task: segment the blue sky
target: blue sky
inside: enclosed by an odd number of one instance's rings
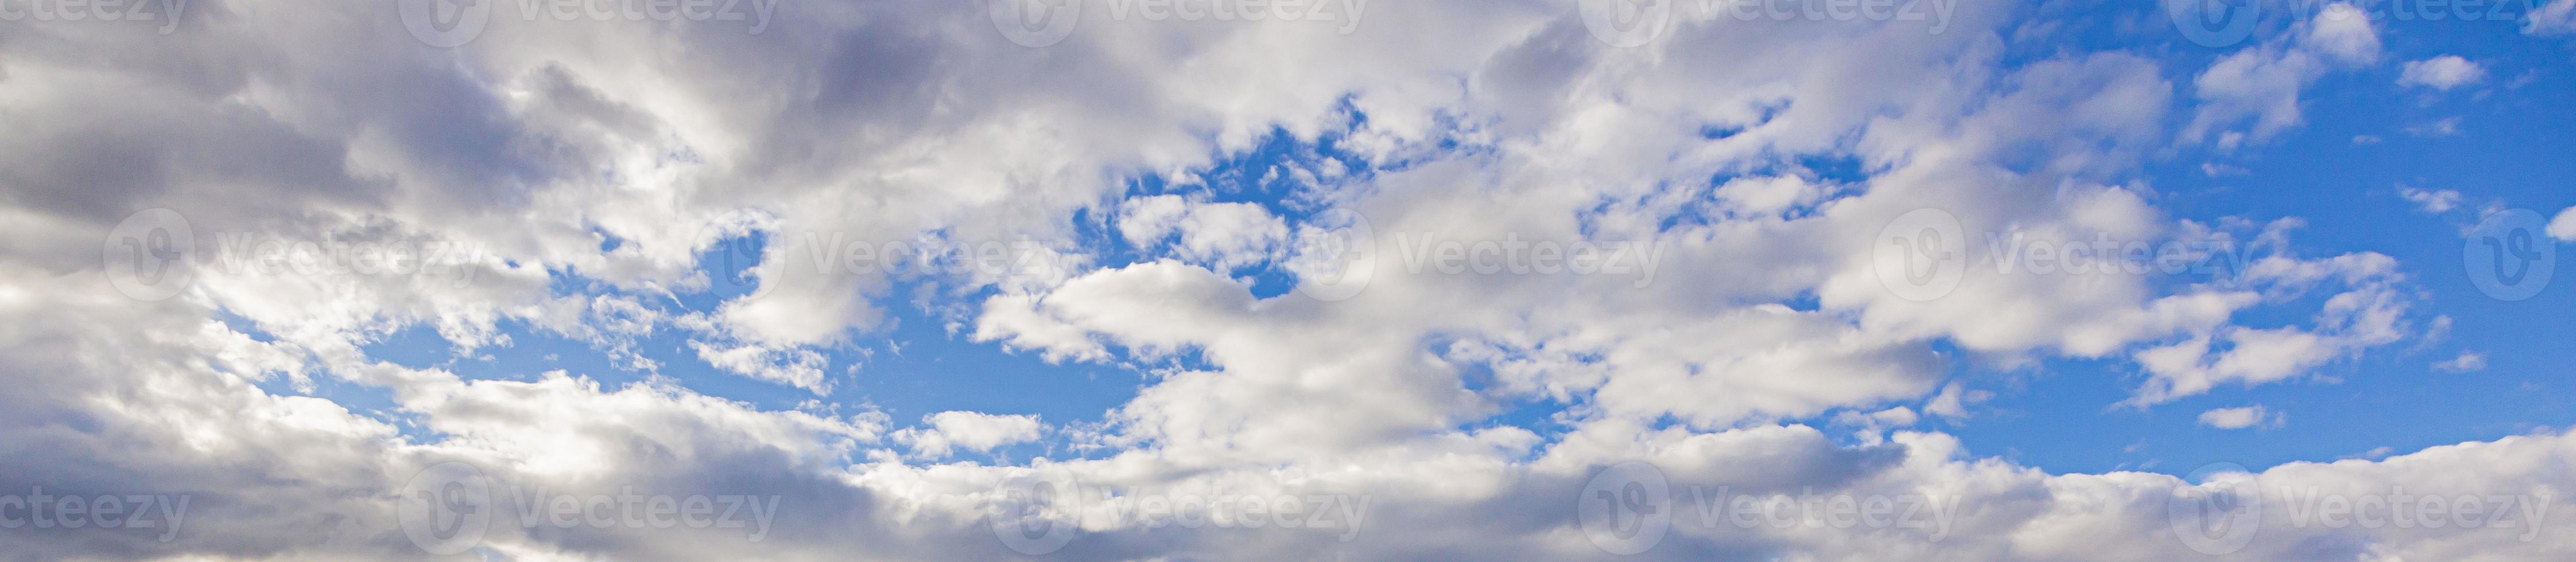
[[[1904,2],[1895,13],[1821,0],[1550,0],[1278,3],[992,0],[933,4],[780,0],[670,13],[645,0],[292,4],[261,0],[144,3],[160,27],[56,0],[0,0],[0,243],[0,351],[0,474],[0,552],[35,559],[1441,559],[2562,560],[2576,550],[2576,523],[2555,491],[2576,488],[2576,352],[2576,272],[2548,257],[2576,246],[2576,0],[2515,0],[2463,20],[2416,1]],[[1931,504],[1930,521],[1729,523],[1707,492]],[[197,512],[169,537],[100,525],[15,527],[16,506],[67,518],[47,497],[194,498]],[[777,502],[741,525],[666,525],[582,508],[553,521],[507,502],[528,490],[582,507],[593,498]],[[2390,506],[2417,497],[2497,499],[2487,525],[2311,523],[2319,498]],[[2052,269],[2117,247],[2121,269]],[[894,250],[963,249],[926,263]]]
[[[2391,21],[2380,28],[2388,59],[2411,60],[2456,54],[2479,62],[2489,78],[2451,92],[2401,86],[2396,65],[2327,76],[2302,93],[2303,124],[2264,144],[2230,153],[2185,146],[2165,151],[2128,179],[2153,187],[2156,203],[2177,218],[2197,220],[2301,218],[2295,242],[2303,253],[2378,252],[2399,259],[2410,282],[2427,296],[2422,314],[2453,319],[2448,338],[2414,340],[2326,366],[2286,384],[2234,387],[2150,408],[2120,406],[2141,375],[2124,361],[2051,359],[2014,368],[1963,361],[1953,371],[1958,380],[1996,395],[1972,416],[1938,426],[1961,437],[1970,450],[2061,473],[2142,470],[2181,474],[2211,462],[2234,462],[2258,468],[2291,461],[2331,461],[2567,426],[2575,383],[2547,375],[2576,356],[2548,335],[2576,329],[2566,312],[2576,296],[2557,290],[2517,303],[2480,294],[2459,265],[2461,232],[2483,209],[2498,206],[2547,210],[2576,205],[2576,170],[2563,160],[2576,128],[2540,125],[2576,122],[2576,77],[2566,70],[2567,47],[2534,48],[2511,22]],[[657,373],[705,393],[774,408],[793,408],[811,398],[852,410],[876,409],[901,422],[948,409],[1035,415],[1052,424],[1095,424],[1163,369],[1199,364],[1188,356],[1109,362],[1053,362],[960,332],[961,306],[992,294],[918,282],[895,293],[938,292],[933,300],[894,303],[891,327],[854,331],[846,342],[826,348],[834,391],[821,397],[720,372],[687,351],[684,337],[666,334],[642,340],[642,354],[662,364]],[[1293,223],[1309,217],[1318,205],[1272,169],[1331,157],[1366,170],[1367,156],[1338,150],[1333,135],[1305,142],[1274,130],[1250,148],[1213,154],[1214,164],[1188,170],[1199,179],[1179,185],[1153,174],[1128,178],[1126,196],[1176,194],[1211,202],[1252,202]],[[526,378],[530,368],[565,369],[616,385],[649,374],[620,367],[586,344],[518,326],[504,330],[514,343],[460,359],[427,329],[410,328],[371,347],[374,356],[410,366],[450,368],[470,378]],[[2098,22],[2066,26],[2056,37],[2087,45],[2156,45],[2148,51],[2184,70],[2229,51],[2119,33]],[[2289,414],[2284,425],[2247,431],[2205,427],[2196,420],[2201,411],[2249,404]],[[1078,242],[1107,266],[1148,260],[1151,256],[1095,222]],[[1294,278],[1275,266],[1230,272],[1260,297],[1278,297]],[[2405,188],[2457,191],[2464,209],[2431,214],[2400,195]],[[1495,422],[1542,427],[1564,405],[1531,399]],[[652,301],[672,313],[713,312],[728,289]],[[2485,357],[2486,369],[2452,374],[2431,367],[2466,351]],[[700,271],[718,279],[742,277],[718,259],[702,259]],[[1073,454],[1051,443],[1005,451],[1004,455]],[[2457,133],[2409,130],[2446,121]],[[2288,313],[2257,322],[2296,324],[2302,317]],[[1832,415],[1790,420],[1825,426]],[[2026,45],[2033,60],[2050,54]],[[1107,220],[1078,213],[1075,222]]]

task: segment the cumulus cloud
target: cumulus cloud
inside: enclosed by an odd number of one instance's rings
[[[1034,415],[997,415],[968,411],[945,411],[925,416],[922,421],[928,427],[904,429],[891,434],[892,439],[909,445],[916,455],[927,458],[944,458],[961,449],[978,452],[988,452],[1000,446],[1037,440],[1043,426]]]
[[[2461,86],[2482,81],[2486,74],[2484,67],[2455,55],[2444,55],[2434,58],[2403,63],[2399,84],[2428,87],[2438,90],[2448,90]]]
[[[2198,420],[2201,425],[2221,429],[2242,429],[2259,426],[2278,427],[2285,422],[2287,415],[2273,412],[2260,405],[2239,407],[2222,408],[2205,411],[2198,416]]]
[[[1927,501],[1923,525],[1869,527],[1678,521],[1648,552],[1656,558],[2169,559],[2210,553],[2177,536],[2168,502],[2230,485],[2147,473],[2059,474],[1971,453],[1932,425],[1975,422],[2001,387],[1959,371],[2053,359],[2101,361],[2144,374],[2124,403],[2139,407],[2306,376],[2416,335],[2418,290],[2388,255],[2297,251],[2295,218],[2177,219],[2140,170],[2182,148],[2226,152],[2298,126],[2305,87],[2381,57],[2379,32],[2344,3],[2195,69],[2138,50],[2026,52],[2007,43],[2031,10],[1963,2],[1930,34],[1916,21],[1760,21],[1687,14],[1658,42],[1610,49],[1570,6],[1429,1],[1373,7],[1361,26],[1112,17],[1110,3],[1079,3],[1079,25],[1043,48],[1020,44],[987,3],[810,3],[755,20],[628,22],[521,16],[498,2],[476,38],[454,47],[426,44],[394,3],[207,2],[167,36],[146,25],[11,25],[0,49],[0,186],[0,380],[0,459],[0,493],[185,494],[194,510],[172,541],[124,528],[0,533],[0,550],[31,559],[415,559],[425,494],[481,488],[494,523],[461,555],[509,559],[992,559],[1032,552],[993,523],[1056,520],[1072,539],[1038,554],[1075,559],[1584,559],[1602,555],[1575,502],[1608,467],[1642,462],[1670,481],[1668,503],[1720,488],[1765,498],[1817,493]],[[899,327],[914,310],[995,351],[1141,372],[1131,396],[1093,421],[946,409],[900,429],[865,398],[877,388],[849,347]],[[2543,431],[2368,461],[2290,463],[2242,476],[2266,489],[2525,497],[2575,485],[2576,436]],[[1937,296],[1892,290],[1883,235],[1894,220],[1936,209],[1977,240],[2233,242],[2240,267],[2212,275],[2106,268],[2044,272],[1980,246]],[[2289,526],[2291,496],[2260,495],[2265,532],[2225,553],[2240,558],[2547,558],[2576,547],[2562,518],[2474,528]],[[138,272],[99,251],[128,218],[158,207],[184,215],[199,249],[161,300],[127,294]],[[437,274],[257,267],[265,242],[443,245]],[[397,364],[389,344],[464,356],[527,345],[537,335],[593,346],[632,374],[510,362],[489,370]],[[746,505],[732,526],[567,524],[628,496]],[[1263,194],[1210,178],[1229,158],[1284,153],[1298,162]],[[1204,499],[1294,497],[1302,525],[1254,526]],[[1543,247],[1607,255],[1580,274],[1534,274]],[[1010,247],[1004,267],[878,249]],[[2211,426],[2279,425],[2282,416],[2255,406],[2202,413]],[[957,460],[1035,442],[1047,456]],[[1504,413],[1534,404],[1559,411],[1524,428]],[[1156,525],[1156,508],[1226,524]],[[1330,261],[1370,274],[1331,278],[1303,266]],[[1031,478],[1080,484],[1035,495]],[[2576,239],[2571,210],[2549,232]]]
[[[2576,32],[2576,0],[2557,0],[2535,7],[2526,14],[2523,29],[2524,33],[2538,35],[2552,35]]]
[[[2415,204],[2420,211],[2429,214],[2444,214],[2458,207],[2463,196],[2455,190],[2428,190],[2415,187],[2399,185],[2399,193],[2402,198]]]
[[[2487,369],[2487,361],[2483,354],[2472,351],[2462,351],[2458,356],[2452,359],[2437,362],[2432,365],[2433,370],[2454,373],[2463,373],[2479,371]]]

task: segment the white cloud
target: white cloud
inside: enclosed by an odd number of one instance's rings
[[[2198,416],[2198,420],[2201,425],[2221,429],[2243,429],[2262,425],[2268,427],[2278,427],[2285,422],[2285,414],[2271,412],[2261,405],[2240,407],[2222,408],[2205,411]]]
[[[1009,556],[988,522],[1009,476],[1055,470],[1110,489],[1339,497],[1373,506],[1338,528],[1147,528],[1135,519],[1088,520],[1067,558],[1581,559],[1600,556],[1569,514],[1587,478],[1616,461],[1649,460],[1681,484],[1944,499],[1961,508],[1936,528],[1676,526],[1657,558],[1990,559],[2183,558],[2165,502],[2191,483],[2147,473],[2061,474],[1966,453],[1950,435],[1899,430],[1934,416],[1957,422],[1995,395],[1955,367],[2064,358],[2133,362],[2150,374],[2135,404],[2295,378],[2409,336],[2413,297],[2393,259],[2371,253],[2295,256],[2285,239],[2295,222],[2206,224],[2169,217],[2137,172],[2181,144],[2259,141],[2299,123],[2300,91],[2330,70],[2375,61],[2380,41],[2364,19],[2321,18],[2196,70],[2124,51],[2024,57],[2002,44],[2014,7],[1964,3],[1947,34],[1890,22],[1814,26],[1692,21],[1640,50],[1605,50],[1560,6],[1426,2],[1380,7],[1360,30],[1089,17],[1064,44],[1028,50],[993,35],[985,5],[815,4],[763,31],[512,17],[504,3],[479,41],[449,50],[408,43],[390,3],[246,4],[170,37],[113,26],[15,26],[0,82],[1,155],[0,313],[0,349],[0,459],[39,459],[0,473],[0,493],[33,486],[197,494],[201,511],[180,541],[102,531],[0,535],[0,549],[32,558],[415,559],[397,511],[410,478],[439,461],[469,462],[500,483],[583,494],[749,494],[781,498],[781,518],[755,542],[738,529],[498,526],[482,555],[532,559],[848,559],[979,559]],[[1189,176],[1250,150],[1273,130],[1300,146],[1331,134],[1381,168],[1301,184],[1285,208],[1354,210],[1390,249],[1395,233],[1477,240],[1651,242],[1671,258],[1660,282],[1627,275],[1471,275],[1408,270],[1388,251],[1368,255],[1383,273],[1349,301],[1258,295],[1231,270],[1282,257],[1296,220],[1258,204],[1127,193],[1129,175]],[[1047,357],[1150,371],[1132,398],[1093,423],[946,410],[898,431],[850,394],[895,391],[832,378],[834,346],[874,336],[915,299],[938,299],[976,339]],[[1977,234],[2010,229],[2067,240],[2243,239],[2257,261],[2224,279],[2004,274],[1981,262],[1951,295],[1919,303],[1890,293],[1871,250],[1893,216],[1937,206]],[[148,304],[114,293],[97,248],[118,219],[151,206],[183,209],[200,230],[323,240],[429,238],[486,248],[449,277],[207,271],[181,296]],[[504,346],[517,325],[632,354],[645,342],[673,341],[714,369],[812,393],[816,400],[778,409],[694,390],[679,368],[629,384],[521,365],[490,379],[381,363],[367,347],[418,325],[467,350]],[[2489,495],[2576,485],[2544,467],[2576,449],[2565,434],[2510,437],[2368,462],[2281,465],[2256,476],[2268,485]],[[2268,527],[2242,557],[2546,558],[2576,546],[2563,518],[2529,538],[2509,529]],[[1060,239],[1112,228],[1146,257],[1092,268],[1081,247],[1051,246],[1074,270],[907,274],[845,266],[851,242]],[[1070,460],[927,463],[1053,437],[1094,453]],[[1563,405],[1562,432],[1493,425],[1495,412],[1528,402]],[[661,312],[718,284],[699,269],[756,281],[708,312]],[[1787,419],[1845,414],[1873,440],[1853,446]],[[1849,181],[1802,168],[1808,156],[1863,164]],[[2298,321],[2242,327],[2240,312]],[[2166,76],[2196,76],[2184,100]]]
[[[1045,426],[1034,415],[997,415],[968,411],[946,411],[924,416],[923,421],[928,428],[908,428],[889,435],[895,440],[909,445],[918,457],[935,459],[948,457],[959,449],[978,452],[989,452],[1000,446],[1035,441]]]
[[[2484,370],[2487,366],[2487,361],[2482,354],[2472,351],[2464,351],[2455,358],[2434,363],[2431,367],[2438,371],[2454,373],[2464,373]]]
[[[1271,260],[1288,237],[1287,224],[1259,205],[1248,203],[1208,203],[1191,201],[1177,195],[1159,195],[1131,199],[1121,204],[1116,228],[1130,244],[1150,249],[1177,235],[1176,252],[1194,263],[1206,264],[1223,272]]]
[[[2415,204],[2420,211],[2429,214],[2442,214],[2457,208],[2462,198],[2461,194],[2454,190],[2427,190],[2410,186],[2398,185],[2400,196]]]
[[[2546,227],[2546,232],[2551,236],[2563,241],[2576,242],[2576,207],[2571,207],[2558,213]]]
[[[2380,48],[2378,33],[2364,11],[2347,2],[2321,6],[2317,14],[2302,18],[2286,36],[2251,46],[2220,59],[2193,80],[2194,95],[2202,101],[2199,112],[2183,132],[2186,139],[2216,138],[2221,151],[2231,150],[2246,139],[2259,142],[2304,121],[2299,92],[2334,68],[2361,67],[2376,62]],[[2234,130],[2250,121],[2250,129]]]
[[[2524,22],[2523,30],[2525,34],[2546,35],[2576,33],[2576,0],[2556,0],[2531,9]]]
[[[2455,55],[2443,55],[2434,58],[2403,63],[2399,84],[2430,87],[2439,90],[2449,90],[2459,86],[2476,83],[2484,79],[2487,73],[2482,66]]]
[[[2407,127],[2404,131],[2415,136],[2435,138],[2455,136],[2461,133],[2461,117],[2447,117]]]

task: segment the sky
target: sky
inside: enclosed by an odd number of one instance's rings
[[[0,381],[0,559],[341,560],[1384,560],[2568,560],[2576,549],[2576,380],[2575,274],[2558,263],[2576,234],[2576,0],[2042,2],[1757,0],[971,0],[954,2],[539,0],[0,2]]]

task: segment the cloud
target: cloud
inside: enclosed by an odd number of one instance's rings
[[[1050,554],[1079,559],[1582,559],[1602,555],[1575,514],[1587,483],[1619,462],[1649,462],[1681,490],[1921,499],[1947,506],[1920,527],[1768,526],[1685,520],[1649,558],[2170,559],[2194,555],[2171,527],[2169,498],[2212,486],[2149,473],[2062,474],[1968,453],[1952,435],[1905,428],[1965,420],[1994,403],[1996,383],[1957,371],[2065,358],[2137,367],[2133,406],[2297,378],[2410,337],[2419,292],[2384,254],[2294,252],[2295,218],[2181,220],[2140,175],[2181,148],[2227,150],[2295,128],[2305,87],[2380,56],[2378,32],[2344,5],[2198,69],[2131,51],[2024,53],[2003,43],[2024,10],[1968,2],[1940,34],[1906,23],[1689,21],[1639,49],[1606,49],[1563,6],[1432,1],[1377,8],[1359,28],[1108,17],[1097,2],[1062,43],[1028,49],[997,33],[989,5],[811,4],[755,33],[717,21],[624,22],[520,16],[498,2],[482,36],[451,49],[412,42],[396,3],[243,2],[167,36],[116,26],[16,26],[0,59],[0,147],[0,312],[0,355],[0,459],[0,491],[187,494],[198,510],[175,540],[105,529],[0,534],[0,550],[32,558],[414,559],[425,553],[404,531],[431,468],[459,462],[494,483],[496,524],[474,554],[509,559],[991,559],[1019,554],[996,528],[1030,476],[1063,476],[1102,516],[1065,521],[1075,538]],[[1132,398],[1087,421],[949,409],[897,430],[867,399],[902,389],[841,374],[910,312],[1010,352],[1139,372]],[[214,255],[168,300],[123,295],[98,249],[121,220],[149,208],[177,209],[206,238],[328,243],[446,242],[470,249],[436,276],[248,268]],[[2222,273],[2009,270],[1980,250],[1949,293],[1920,300],[1890,290],[1879,250],[1891,220],[1921,209],[1943,210],[1967,233],[2059,241],[2230,242],[2243,268]],[[2556,466],[2576,437],[2534,433],[2366,462],[2288,463],[2250,476],[2275,488],[2511,495],[2576,485]],[[2247,559],[2545,557],[2576,547],[2555,518],[2520,528],[2271,526],[2240,552]],[[1555,274],[1441,271],[1397,252],[1398,240],[1634,247],[1665,270]],[[517,519],[538,489],[587,509],[594,496],[751,497],[777,509],[752,527],[577,525]],[[511,362],[471,374],[387,362],[385,345],[460,354],[519,347],[558,334],[641,369],[600,373]],[[1308,514],[1334,525],[1156,524],[1140,516],[1156,498],[1198,517],[1244,496],[1322,498]],[[856,248],[1036,241],[1037,266],[916,270]],[[1326,256],[1365,260],[1377,273],[1345,300],[1293,290],[1325,279],[1278,263]],[[1300,163],[1274,195],[1208,177],[1232,160],[1276,152]],[[1366,221],[1350,255],[1308,248],[1326,208]],[[949,460],[1033,442],[1049,447],[1040,459]],[[1858,435],[1829,435],[1798,420],[1849,420]],[[1556,412],[1526,428],[1503,414],[1527,407]],[[420,328],[445,344],[392,340]]]
[[[2304,120],[2299,101],[2302,90],[2334,69],[2366,66],[2376,61],[2381,47],[2377,32],[2363,10],[2347,2],[2322,5],[2315,14],[2300,18],[2289,33],[2223,57],[2192,79],[2194,95],[2201,101],[2199,111],[2182,134],[2187,140],[2216,139],[2221,151],[2231,150],[2246,140],[2263,141]],[[2236,130],[2250,121],[2250,128]]]
[[[2460,117],[2447,117],[2440,119],[2411,126],[2404,129],[2408,133],[2415,136],[2433,138],[2455,136],[2461,133]]]
[[[2198,420],[2201,425],[2221,429],[2243,429],[2262,425],[2268,427],[2278,427],[2285,422],[2285,414],[2271,412],[2261,405],[2242,407],[2222,408],[2205,411],[2198,416]]]
[[[2527,34],[2540,35],[2552,35],[2576,32],[2576,0],[2556,0],[2532,9],[2525,17],[2523,32]]]
[[[2455,55],[2443,55],[2429,59],[2405,62],[2398,83],[2402,85],[2422,86],[2445,91],[2464,85],[2476,83],[2483,80],[2487,73],[2482,66]]]
[[[2433,363],[2432,368],[2438,371],[2454,373],[2464,373],[2484,370],[2487,366],[2487,361],[2483,355],[2472,351],[2463,351],[2460,355],[2452,359]]]
[[[2576,241],[2576,207],[2571,207],[2558,213],[2546,227],[2546,232],[2551,236],[2563,241]]]
[[[1035,441],[1044,427],[1034,415],[997,415],[968,411],[946,411],[925,416],[922,421],[929,427],[900,430],[890,435],[896,441],[908,444],[919,457],[934,459],[948,457],[959,449],[977,452],[989,452],[1000,446]]]
[[[2399,185],[2399,194],[2408,201],[2414,203],[2420,211],[2429,214],[2442,214],[2457,208],[2462,198],[2461,194],[2454,190],[2427,190],[2410,186]]]

